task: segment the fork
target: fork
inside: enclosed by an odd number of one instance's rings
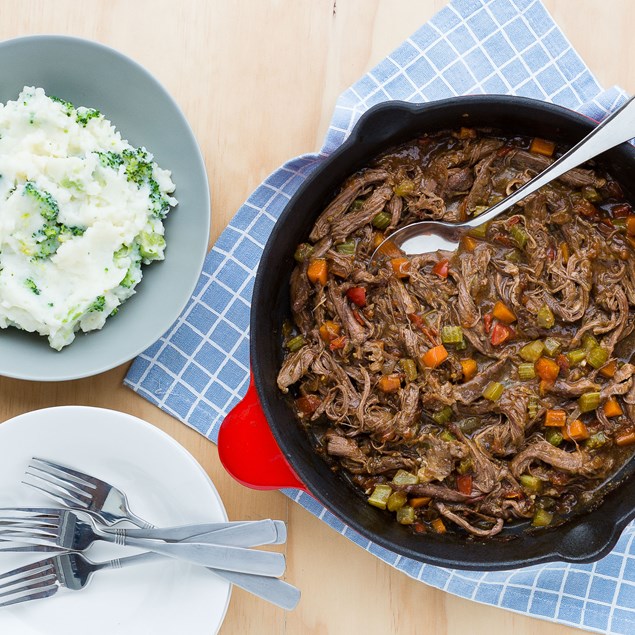
[[[101,530],[90,515],[86,515],[86,521],[81,520],[76,512],[65,509],[26,508],[4,509],[0,520],[0,537],[38,545],[51,545],[72,551],[83,551],[98,539],[120,545],[138,547],[203,566],[232,571],[270,576],[279,576],[284,573],[285,565],[284,555],[280,553],[254,550],[238,547],[191,542],[176,542],[172,543],[144,538],[126,537],[122,532],[114,534]]]
[[[99,563],[94,563],[79,553],[73,552],[65,552],[13,570],[0,575],[0,608],[28,601],[49,597],[55,594],[61,587],[75,591],[83,589],[87,586],[94,572],[104,569],[115,569],[122,568],[145,561],[149,561],[163,557],[158,554],[149,552]]]
[[[110,523],[114,524],[124,520],[143,528],[153,528],[154,525],[131,513],[124,493],[113,485],[90,475],[61,464],[34,457],[27,468],[26,474],[30,476],[30,480],[24,480],[26,484],[36,488],[60,503],[72,508],[80,507],[99,518],[106,524]],[[294,586],[282,580],[261,576],[237,573],[209,568],[214,574],[255,595],[288,610],[295,608],[300,600],[300,591]],[[109,511],[104,512],[103,503],[111,504],[114,499],[121,501],[116,506],[121,512],[114,517]],[[77,499],[78,495],[82,496],[81,502],[74,503],[72,499]],[[93,496],[97,491],[101,495]]]
[[[139,527],[149,529],[155,526],[133,513],[124,492],[113,485],[87,474],[63,465],[33,456],[25,472],[25,478],[32,478],[23,482],[45,493],[67,507],[83,509],[98,517],[105,525],[112,525],[126,520]]]

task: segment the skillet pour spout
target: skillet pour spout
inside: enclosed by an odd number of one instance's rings
[[[486,571],[517,568],[551,561],[590,562],[605,556],[614,546],[624,528],[635,516],[630,500],[635,500],[634,463],[633,459],[615,475],[604,497],[593,508],[572,516],[560,525],[538,530],[519,525],[508,526],[499,536],[485,540],[456,533],[418,535],[396,522],[390,514],[370,506],[357,490],[314,451],[311,441],[296,417],[289,399],[278,390],[276,379],[283,360],[282,325],[290,312],[289,284],[297,245],[305,241],[318,216],[344,180],[381,152],[426,133],[463,127],[494,128],[505,134],[547,138],[572,146],[594,128],[594,121],[558,106],[524,98],[491,95],[464,97],[417,105],[394,101],[378,105],[363,115],[347,141],[307,178],[283,211],[265,247],[255,284],[252,302],[250,351],[253,377],[247,398],[230,414],[219,435],[219,450],[223,464],[243,484],[260,488],[292,487],[304,489],[346,524],[366,538],[399,555],[442,567]],[[629,200],[635,199],[628,186],[635,181],[635,149],[626,143],[598,157],[597,161],[621,183]],[[267,426],[271,436],[261,447],[256,465],[246,471],[234,454],[242,449],[239,439],[258,438],[253,426]],[[271,483],[266,483],[270,474],[276,474]],[[233,440],[225,445],[223,438]]]

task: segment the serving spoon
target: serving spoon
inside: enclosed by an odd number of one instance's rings
[[[374,251],[371,260],[380,252],[385,244],[390,241],[408,255],[428,253],[439,250],[454,251],[462,238],[467,232],[492,220],[529,195],[563,174],[608,150],[635,137],[635,97],[632,97],[620,108],[595,128],[584,138],[543,171],[514,192],[479,215],[465,222],[453,223],[426,220],[407,225],[390,234]]]

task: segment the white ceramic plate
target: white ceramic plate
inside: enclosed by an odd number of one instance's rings
[[[149,521],[162,526],[227,520],[226,512],[214,486],[200,466],[188,452],[169,436],[144,421],[126,414],[104,409],[70,406],[33,411],[0,424],[0,506],[56,506],[48,498],[21,484],[21,478],[32,455],[64,463],[113,483],[125,491],[134,512]],[[66,635],[80,633],[95,635],[176,635],[213,635],[221,625],[230,598],[230,585],[202,568],[171,560],[162,560],[121,570],[97,572],[87,589],[77,592],[60,590],[54,597],[0,609],[0,633],[15,635]],[[0,571],[5,571],[48,556],[44,554],[0,554]],[[122,548],[99,543],[92,546],[86,555],[94,562],[122,555]],[[136,552],[126,549],[126,556]]]

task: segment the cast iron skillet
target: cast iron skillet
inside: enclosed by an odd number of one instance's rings
[[[242,484],[262,489],[297,487],[309,492],[339,518],[367,538],[396,553],[422,562],[459,569],[495,570],[521,567],[546,561],[591,562],[609,553],[627,524],[635,515],[631,502],[635,500],[634,460],[620,471],[605,498],[596,508],[572,519],[560,526],[536,532],[525,526],[516,526],[510,538],[479,541],[456,535],[416,535],[396,522],[392,516],[367,504],[363,496],[316,454],[305,432],[301,429],[288,401],[277,388],[276,379],[283,358],[281,324],[289,315],[289,277],[295,265],[293,255],[297,244],[306,240],[314,221],[347,177],[379,153],[423,133],[466,126],[494,127],[507,133],[542,137],[573,144],[594,127],[594,121],[558,106],[529,99],[505,96],[469,96],[418,105],[390,101],[376,106],[363,115],[347,141],[310,175],[285,208],[265,248],[253,291],[251,322],[251,360],[253,379],[247,396],[224,421],[219,437],[219,452],[224,465]],[[626,143],[597,159],[623,185],[627,197],[632,200],[635,193],[627,189],[635,180],[635,149]]]

